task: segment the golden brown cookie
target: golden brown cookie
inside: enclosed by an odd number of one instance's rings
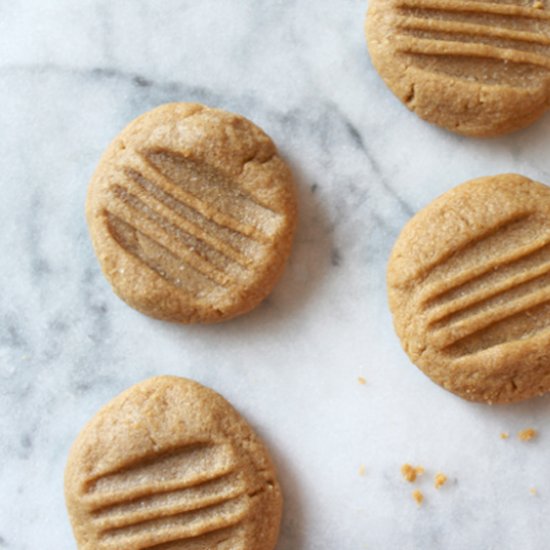
[[[550,188],[518,175],[506,174],[472,180],[447,192],[414,216],[404,228],[395,245],[389,262],[387,279],[390,305],[396,331],[407,354],[430,378],[451,392],[470,400],[492,402],[509,402],[522,400],[550,391]]]
[[[176,103],[161,106],[137,118],[113,141],[104,154],[90,183],[86,211],[92,242],[103,271],[116,293],[131,306],[152,317],[185,323],[221,321],[249,311],[267,296],[281,275],[289,255],[296,221],[296,204],[293,180],[289,169],[277,153],[275,145],[263,131],[242,116],[196,104]]]
[[[131,387],[102,408],[81,432],[72,447],[65,472],[66,503],[79,550],[207,550],[274,550],[281,518],[282,498],[274,470],[266,449],[250,427],[225,399],[210,389],[183,378],[164,376],[148,380]]]
[[[388,86],[406,106],[427,121],[464,135],[487,137],[503,134],[527,126],[543,114],[550,104],[550,0],[370,0],[366,24],[367,41],[373,64]]]

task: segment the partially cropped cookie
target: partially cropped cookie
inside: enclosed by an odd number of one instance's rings
[[[550,1],[544,0],[370,0],[366,26],[367,41],[373,64],[388,86],[401,101],[425,120],[464,135],[488,137],[511,132],[531,123],[543,114],[550,104]]]
[[[213,391],[190,380],[166,376],[151,379],[133,386],[105,406],[85,427],[73,445],[65,471],[66,502],[79,550],[207,550],[273,550],[276,544],[281,516],[282,498],[272,463],[264,446],[249,426],[227,401]]]
[[[396,331],[409,358],[438,384],[466,399],[489,402],[509,402],[522,400],[550,391],[550,188],[518,175],[506,174],[472,180],[444,194],[413,217],[400,234],[390,257],[387,277],[390,306]]]
[[[184,323],[221,321],[249,311],[267,296],[281,275],[289,255],[296,222],[295,190],[290,170],[280,157],[271,139],[259,128],[242,116],[196,104],[176,103],[161,106],[137,118],[112,142],[101,159],[90,184],[86,208],[88,223],[93,245],[103,271],[116,293],[131,306],[152,317]]]

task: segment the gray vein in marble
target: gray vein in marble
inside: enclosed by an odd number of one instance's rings
[[[114,46],[113,41],[114,34],[113,29],[113,20],[112,7],[111,3],[102,1],[103,2],[97,2],[94,7],[95,16],[100,24],[101,33],[101,48],[106,63],[112,63],[113,59]]]
[[[340,267],[342,264],[343,260],[342,255],[339,249],[335,247],[332,251],[331,256],[331,265],[334,267]]]
[[[2,318],[0,336],[0,345],[6,346],[13,349],[16,349],[22,352],[28,349],[29,345],[27,340],[24,336],[22,328],[18,324],[18,318],[14,315],[8,315],[4,314]]]
[[[102,78],[119,80],[132,83],[137,87],[146,89],[156,87],[168,94],[174,94],[179,93],[184,90],[194,96],[209,96],[214,101],[220,101],[223,96],[211,92],[204,87],[196,86],[188,86],[176,81],[154,81],[140,74],[128,72],[113,68],[97,67],[84,69],[76,67],[71,67],[52,64],[40,64],[36,65],[0,65],[0,76],[10,74],[18,73],[30,75],[55,74],[70,76],[81,78]]]
[[[385,192],[389,194],[404,213],[410,217],[414,214],[414,210],[390,183],[385,176],[384,171],[381,165],[371,152],[357,127],[342,111],[336,104],[331,104],[329,107],[339,114],[352,140],[355,144],[362,152],[368,160],[374,174],[378,177],[377,181],[381,184]]]
[[[43,230],[41,191],[36,188],[32,190],[26,227],[27,231],[27,244],[29,252],[31,264],[31,272],[33,281],[38,285],[42,278],[51,273],[51,268],[47,259],[42,252],[41,247],[41,237]]]

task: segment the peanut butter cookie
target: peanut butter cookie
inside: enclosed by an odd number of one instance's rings
[[[93,245],[103,271],[116,293],[131,306],[152,317],[184,323],[221,321],[249,311],[266,297],[281,275],[289,255],[296,221],[296,205],[294,187],[290,170],[279,156],[271,139],[260,129],[242,116],[196,104],[176,103],[161,106],[137,118],[108,146],[90,183],[86,211]]]
[[[409,358],[438,384],[466,399],[489,402],[513,402],[542,394],[550,390],[550,188],[518,175],[506,174],[472,180],[444,194],[413,217],[402,231],[391,254],[387,277],[390,306],[396,331]]]
[[[464,135],[488,137],[507,133],[528,125],[542,115],[550,103],[550,1],[536,0],[370,0],[366,24],[367,41],[373,64],[388,86],[406,106],[427,121]]]
[[[65,495],[73,530],[80,550],[176,550],[273,550],[276,544],[281,516],[282,498],[274,470],[266,449],[248,425],[226,400],[212,390],[186,379],[166,376],[151,379],[133,386],[105,406],[86,426],[73,444],[65,471]]]

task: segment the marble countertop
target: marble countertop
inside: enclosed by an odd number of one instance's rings
[[[432,550],[546,549],[550,538],[549,397],[509,407],[470,404],[438,388],[408,361],[393,331],[385,294],[385,266],[392,244],[406,221],[433,198],[468,178],[513,171],[550,184],[550,114],[523,132],[487,141],[458,137],[420,121],[394,98],[372,68],[362,34],[366,1],[352,0],[132,0],[25,0],[0,2],[0,496],[0,550],[76,549],[65,510],[62,485],[64,464],[72,440],[98,408],[131,384],[156,374],[186,375],[215,389],[231,400],[266,441],[277,465],[286,500],[279,550]],[[119,301],[103,278],[91,248],[83,213],[87,183],[102,151],[118,131],[141,112],[168,101],[197,101],[243,114],[268,131],[295,172],[299,191],[300,221],[290,265],[273,294],[253,313],[217,326],[177,326],[146,318]],[[417,487],[425,493],[424,505],[418,508],[398,470],[405,461],[427,468]],[[531,425],[541,432],[536,440],[522,444],[514,434]],[[439,492],[433,488],[433,475],[440,470],[450,479]]]

